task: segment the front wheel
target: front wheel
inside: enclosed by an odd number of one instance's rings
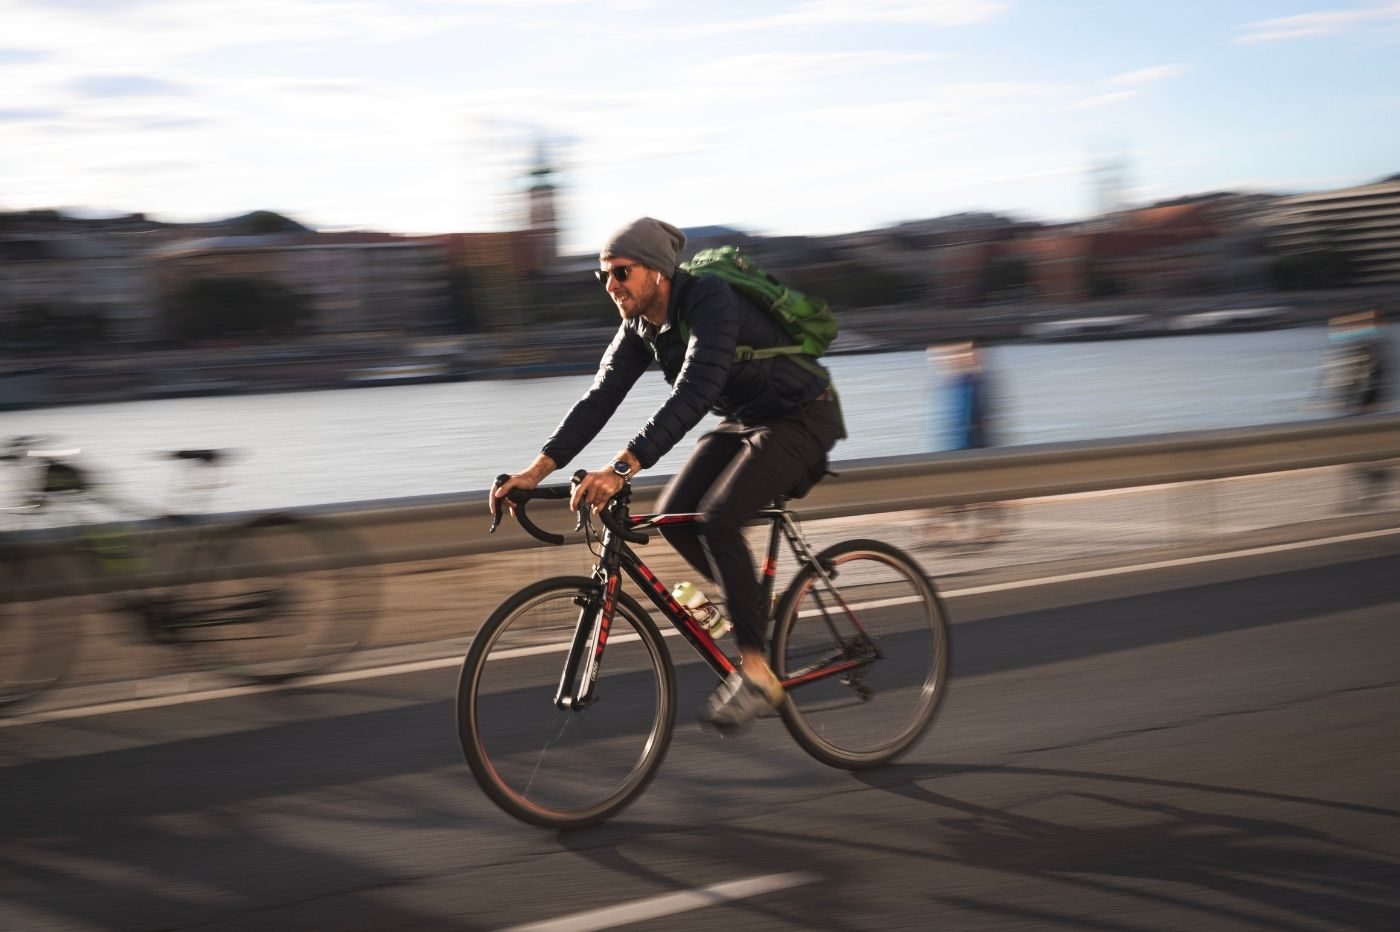
[[[781,679],[802,681],[789,687],[779,711],[791,735],[809,754],[832,767],[855,770],[884,765],[909,749],[929,727],[948,686],[951,645],[945,613],[934,585],[910,556],[893,546],[874,540],[850,540],[830,546],[795,576],[779,603],[771,647],[771,664]],[[823,668],[844,667],[844,672],[823,676]]]
[[[37,546],[0,551],[0,714],[6,713],[57,683],[69,668],[79,643],[78,626],[85,612],[86,598],[82,593],[82,575],[71,551],[60,548]]]
[[[502,602],[476,633],[463,663],[458,688],[458,731],[464,755],[480,787],[504,811],[525,822],[553,829],[575,829],[605,821],[640,795],[661,763],[674,727],[676,685],[673,667],[662,638],[651,619],[628,594],[617,592],[613,621],[599,664],[593,703],[581,709],[558,709],[554,700],[568,651],[581,617],[590,623],[602,598],[597,582],[581,577],[558,577],[533,584]]]

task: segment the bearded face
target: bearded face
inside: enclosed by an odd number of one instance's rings
[[[602,264],[599,276],[623,319],[629,320],[663,310],[663,300],[659,273],[644,266],[624,259],[606,261]]]

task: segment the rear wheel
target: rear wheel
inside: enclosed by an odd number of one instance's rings
[[[947,689],[951,648],[946,616],[934,586],[911,557],[895,547],[874,540],[850,540],[829,547],[796,575],[778,605],[771,649],[771,665],[782,679],[813,677],[789,687],[780,711],[790,733],[808,753],[830,766],[854,770],[883,765],[908,750],[928,728]],[[847,672],[823,677],[820,668],[839,661],[857,661]],[[830,586],[822,577],[819,566],[831,580]]]
[[[169,591],[161,620],[166,634],[202,651],[209,665],[229,675],[257,682],[275,682],[319,672],[336,664],[363,642],[378,610],[377,572],[361,558],[358,545],[345,531],[290,515],[270,514],[217,532],[195,544],[185,582]]]
[[[464,755],[476,779],[488,796],[507,813],[528,823],[555,829],[571,829],[596,824],[616,814],[642,793],[662,761],[672,735],[675,711],[675,675],[662,638],[651,619],[631,597],[617,593],[613,622],[600,662],[593,703],[582,709],[557,709],[555,697],[571,640],[586,604],[597,598],[598,584],[583,577],[561,577],[540,581],[511,596],[494,611],[475,636],[464,660],[458,687],[458,729]]]
[[[78,647],[80,622],[86,606],[86,597],[82,594],[78,560],[71,551],[43,546],[8,549],[0,553],[0,713],[8,712],[56,684],[68,670]]]

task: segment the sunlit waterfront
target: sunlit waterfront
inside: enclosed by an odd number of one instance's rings
[[[482,490],[498,472],[524,467],[592,377],[572,376],[534,380],[486,381],[263,395],[171,399],[0,413],[0,436],[37,433],[83,449],[82,455],[122,492],[144,500],[160,500],[170,466],[151,459],[150,452],[183,447],[229,447],[244,452],[230,471],[231,485],[218,494],[217,511]],[[1321,327],[1273,331],[1060,344],[1010,344],[988,348],[986,358],[999,402],[998,435],[1004,444],[1024,444],[1283,422],[1321,416],[1308,408],[1326,335]],[[941,445],[937,375],[921,351],[829,358],[845,409],[851,438],[836,447],[834,461],[928,451]],[[662,399],[667,386],[655,372],[647,374],[607,430],[580,456],[579,465],[600,464],[624,444]],[[689,451],[698,430],[657,465],[655,472],[672,472]]]

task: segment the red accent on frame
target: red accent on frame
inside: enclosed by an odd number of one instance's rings
[[[655,514],[629,515],[632,525],[648,524],[652,526],[658,526],[699,522],[701,515],[697,513],[675,513],[673,514]]]
[[[665,586],[645,564],[636,561],[635,569],[652,587],[654,591],[665,599],[667,609],[673,620],[677,618],[681,620],[683,631],[694,645],[713,658],[726,673],[733,672],[736,668],[705,629],[699,626],[688,611],[675,600]]]
[[[824,666],[803,676],[790,678],[781,680],[781,685],[786,689],[832,676],[860,666],[867,661],[861,660],[854,660],[841,663],[835,663],[828,666]]]
[[[637,569],[643,577],[652,587],[655,592],[665,598],[668,610],[676,616],[685,619],[690,627],[697,632],[703,631],[692,620],[689,612],[675,600],[665,586],[645,564],[637,563]],[[709,633],[704,632],[707,638]]]
[[[595,663],[601,655],[608,637],[614,610],[616,593],[621,578],[614,574],[608,579],[600,623],[600,630],[595,651]]]
[[[775,577],[777,574],[777,562],[775,559],[765,558],[763,569],[763,575],[766,577]]]

